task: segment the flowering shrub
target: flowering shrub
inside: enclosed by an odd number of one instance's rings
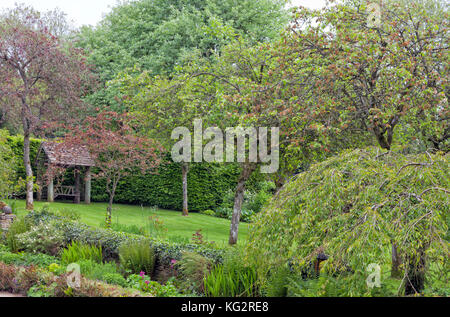
[[[64,239],[63,234],[53,221],[49,223],[40,223],[39,225],[32,227],[30,231],[22,233],[17,236],[17,241],[19,249],[24,250],[31,252],[38,253],[42,253],[52,255],[56,255],[64,243]]]

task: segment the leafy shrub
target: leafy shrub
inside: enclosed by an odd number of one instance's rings
[[[225,207],[221,206],[216,209],[215,215],[220,218],[231,219],[232,217],[233,212],[233,208],[231,207]],[[242,208],[241,211],[241,215],[240,220],[243,222],[250,222],[252,217],[255,213],[253,211],[248,209]]]
[[[234,208],[230,207],[221,206],[215,209],[215,215],[220,218],[231,219],[233,211],[233,209]]]
[[[99,247],[86,244],[79,242],[73,241],[67,248],[62,251],[61,255],[61,259],[62,263],[66,265],[77,262],[80,260],[91,260],[98,263],[102,263],[102,249],[100,245]]]
[[[160,297],[177,297],[181,295],[171,281],[167,282],[164,286],[159,283],[151,280],[145,273],[146,272],[142,272],[138,275],[134,274],[129,275],[126,281],[127,281],[128,286],[139,290],[143,292],[152,294],[153,296]]]
[[[266,185],[260,185],[261,189],[255,193],[247,191],[246,197],[244,197],[243,209],[250,211],[254,214],[259,213],[272,197],[272,189],[274,188],[274,184],[271,182],[262,182]]]
[[[81,274],[89,279],[104,280],[104,276],[107,274],[115,274],[119,273],[118,268],[116,264],[112,262],[103,263],[99,263],[91,260],[80,260],[77,262],[80,266]]]
[[[138,273],[142,271],[152,274],[154,269],[155,261],[155,254],[154,249],[151,245],[149,241],[144,240],[137,242],[125,242],[120,246],[119,251],[120,262],[123,269],[132,273]]]
[[[281,266],[279,267],[273,268],[268,279],[267,283],[261,291],[265,296],[272,297],[286,297],[288,294],[288,288],[290,283],[290,279],[293,274],[291,270],[286,266]]]
[[[8,264],[12,264],[20,266],[31,266],[46,267],[53,263],[58,263],[59,261],[58,259],[52,256],[44,254],[39,253],[33,254],[35,253],[27,253],[23,252],[17,253],[12,253],[6,250],[0,250],[0,262]]]
[[[53,283],[49,285],[41,284],[35,285],[28,289],[27,293],[27,297],[55,297],[55,291],[57,287],[57,283]]]
[[[215,212],[213,210],[209,209],[208,210],[200,211],[201,214],[212,216],[215,216]]]
[[[19,234],[16,236],[19,249],[24,250],[31,252],[38,253],[43,253],[51,255],[57,255],[64,243],[64,238],[60,228],[58,228],[54,222],[47,223],[42,223],[36,226],[32,227],[29,231]]]
[[[121,274],[117,273],[106,273],[102,275],[101,280],[109,284],[118,285],[123,287],[127,287],[129,286],[126,280]]]
[[[81,287],[73,289],[67,286],[66,275],[56,276],[51,273],[31,267],[21,267],[5,264],[0,262],[0,290],[27,295],[28,291],[30,296],[48,296],[65,297],[69,296],[82,297],[131,297],[142,296],[139,292],[135,290],[125,289],[117,285],[110,285],[102,282],[90,280],[82,277],[81,282]],[[95,266],[100,264],[92,262]]]
[[[11,225],[6,235],[6,240],[9,250],[13,252],[17,252],[19,250],[19,246],[17,238],[18,235],[26,232],[30,229],[30,225],[25,218],[20,217],[15,219],[15,220]]]

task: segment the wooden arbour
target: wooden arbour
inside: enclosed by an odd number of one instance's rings
[[[37,200],[42,200],[45,195],[48,202],[52,202],[58,197],[68,197],[73,198],[74,203],[80,203],[82,196],[88,205],[91,201],[91,168],[95,166],[94,162],[86,148],[80,147],[69,146],[63,143],[51,142],[42,142],[39,149],[36,159],[37,181],[38,187],[37,196]],[[74,173],[74,185],[54,184],[54,176],[48,172],[50,168],[69,169],[73,169]],[[83,180],[85,190],[81,193],[81,186]],[[81,174],[85,174],[82,181]],[[46,188],[46,192],[42,190]]]

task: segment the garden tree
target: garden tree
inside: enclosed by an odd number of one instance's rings
[[[123,102],[130,111],[143,120],[139,130],[144,132],[147,135],[158,140],[165,150],[166,153],[170,153],[175,141],[171,139],[173,129],[177,127],[185,127],[193,132],[193,123],[194,119],[203,116],[191,99],[190,86],[181,84],[181,80],[178,82],[171,80],[164,76],[151,76],[146,70],[136,76],[132,75],[128,72],[120,74],[115,81],[121,89],[121,94],[124,95]],[[190,165],[189,162],[181,162],[182,189],[183,195],[183,203],[182,212],[183,216],[188,216],[188,186],[187,179]],[[132,73],[138,73],[136,69]]]
[[[448,100],[445,95],[448,84],[447,42],[448,24],[448,14],[435,2],[415,2],[409,8],[401,3],[383,2],[383,24],[376,28],[367,27],[366,3],[358,1],[345,1],[338,5],[317,11],[302,9],[298,12],[291,31],[282,43],[284,47],[279,50],[289,50],[298,56],[299,61],[308,62],[315,71],[311,75],[314,81],[312,90],[317,102],[308,104],[318,116],[311,123],[310,127],[321,134],[338,136],[336,146],[342,141],[350,143],[347,137],[369,130],[383,149],[391,150],[395,128],[401,125],[413,131],[405,138],[413,138],[411,134],[424,132],[427,137],[441,134],[437,143],[444,143],[448,129]],[[410,242],[411,250],[404,248],[404,238],[394,234],[395,230],[391,227],[388,235],[393,255],[397,254],[402,257],[407,282],[406,293],[410,293],[412,289],[422,290],[424,281],[424,263],[429,245],[419,240],[416,244]],[[316,248],[327,248],[330,240],[322,240],[318,232],[312,239],[325,242]],[[415,222],[427,216],[420,216],[405,226],[416,229]],[[302,224],[307,228],[322,221],[315,218],[310,222]],[[392,258],[392,271],[398,269],[398,259]],[[351,209],[355,203],[352,199],[344,209]],[[443,192],[447,193],[448,184],[444,180]],[[352,226],[344,222],[340,225],[344,228]],[[321,250],[317,249],[309,255],[311,257]],[[332,232],[339,230],[334,223]],[[372,234],[361,230],[360,235]],[[313,193],[319,193],[321,189],[315,189]],[[335,237],[337,242],[343,237]],[[439,216],[433,221],[440,221]],[[396,225],[401,220],[395,219]],[[346,245],[339,250],[346,250]],[[435,238],[430,236],[428,242]],[[328,201],[324,198],[318,201]],[[301,236],[298,241],[304,241]]]
[[[412,2],[384,1],[382,8],[382,23],[378,26],[368,27],[367,5],[366,1],[344,1],[338,5],[315,11],[300,9],[297,13],[290,32],[283,43],[294,52],[300,52],[303,60],[311,59],[311,65],[317,70],[314,74],[316,81],[313,87],[314,94],[320,97],[319,103],[312,106],[323,111],[325,126],[317,125],[322,131],[336,135],[350,135],[362,131],[371,131],[381,148],[391,150],[395,128],[402,125],[403,142],[411,142],[418,137],[432,143],[432,150],[445,150],[448,146],[448,89],[448,53],[448,11],[436,1],[418,1]],[[396,242],[393,240],[393,273],[398,265]]]
[[[75,49],[51,33],[50,29],[46,24],[49,20],[41,19],[40,15],[29,9],[19,7],[9,13],[2,15],[0,19],[0,79],[2,83],[0,90],[0,99],[2,107],[2,113],[6,113],[12,117],[20,118],[24,137],[24,150],[23,159],[26,172],[26,209],[33,210],[33,174],[30,159],[30,137],[34,134],[41,134],[54,123],[61,123],[61,121],[71,121],[77,118],[81,118],[84,104],[80,98],[86,89],[85,83],[90,82],[92,78],[84,59],[79,49]]]
[[[394,130],[401,124],[412,129],[412,134],[419,134],[421,130],[437,149],[448,137],[448,93],[448,10],[437,1],[383,1],[382,9],[382,23],[374,27],[368,27],[367,1],[344,1],[337,5],[314,11],[303,8],[299,10],[284,43],[296,52],[301,52],[303,59],[309,59],[315,70],[314,94],[320,96],[320,105],[316,105],[330,118],[328,126],[333,126],[328,131],[335,134],[349,129],[353,131],[363,130],[370,131],[383,149],[390,150],[394,137]]]
[[[106,179],[106,191],[109,196],[109,200],[107,209],[106,222],[108,228],[111,224],[112,206],[117,186],[119,182],[122,178],[133,174],[138,170],[143,173],[153,172],[158,166],[160,162],[160,147],[154,140],[136,135],[135,130],[137,120],[128,114],[120,114],[110,111],[105,111],[100,113],[95,117],[90,117],[86,118],[82,125],[73,128],[66,136],[63,143],[59,146],[65,147],[83,147],[87,149],[95,163],[96,171],[92,176],[99,177]]]
[[[394,150],[380,156],[376,147],[344,152],[325,161],[311,166],[307,172],[299,174],[281,190],[265,211],[256,216],[247,249],[247,262],[257,265],[261,286],[266,285],[269,272],[273,272],[273,268],[289,265],[293,271],[299,274],[321,253],[325,253],[329,259],[323,263],[322,272],[326,277],[316,280],[317,287],[311,288],[318,291],[311,296],[331,296],[326,291],[337,291],[339,296],[385,295],[396,295],[403,288],[406,295],[423,292],[426,282],[439,281],[444,284],[447,276],[449,244],[446,238],[448,227],[446,221],[449,211],[450,178],[448,156],[424,154],[404,155]],[[381,273],[389,272],[391,261],[391,241],[397,241],[398,252],[402,257],[402,281],[390,278],[388,274],[381,274],[381,288],[369,288],[366,281],[371,272],[367,271],[369,265],[373,263],[381,266]],[[297,295],[301,296],[302,291],[299,287]]]
[[[285,56],[279,50],[279,45],[268,43],[254,46],[239,38],[209,59],[203,58],[193,61],[183,69],[179,76],[171,81],[186,85],[190,101],[189,105],[195,107],[202,116],[204,127],[217,127],[224,131],[229,127],[255,128],[268,127],[269,138],[268,153],[283,162],[283,169],[294,165],[285,162],[290,159],[294,162],[310,159],[315,151],[325,149],[316,136],[316,132],[309,128],[309,123],[317,116],[306,106],[308,101],[315,98],[308,89],[312,71],[308,64],[297,63],[296,69],[286,67]],[[238,228],[246,182],[257,168],[266,165],[258,155],[250,159],[249,152],[251,144],[247,144],[245,158],[239,161],[241,168],[241,173],[236,187],[229,243],[236,244],[238,235]],[[277,127],[280,132],[278,144],[272,129]],[[271,153],[270,145],[274,146],[279,145],[279,153]],[[236,154],[234,151],[233,157],[225,159],[233,161]],[[297,155],[288,155],[295,151]],[[233,136],[235,144],[237,139]]]
[[[118,94],[118,86],[106,83],[115,78],[119,72],[136,65],[154,75],[171,74],[176,66],[182,65],[184,60],[193,53],[207,55],[219,49],[230,40],[222,33],[216,32],[217,28],[231,29],[255,43],[277,37],[288,21],[288,16],[285,8],[286,0],[142,0],[138,1],[127,1],[117,6],[95,27],[82,27],[78,36],[77,45],[91,52],[89,59],[96,67],[104,88],[97,91],[89,98],[97,106],[113,106],[116,111],[124,111],[123,106],[116,98]]]

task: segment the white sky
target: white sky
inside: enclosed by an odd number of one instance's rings
[[[13,7],[16,2],[25,4],[31,6],[39,11],[46,11],[54,9],[57,7],[68,15],[69,20],[73,21],[74,25],[78,27],[87,24],[94,25],[102,19],[103,14],[108,13],[111,7],[115,5],[118,0],[0,0],[0,10]],[[325,4],[325,0],[291,0],[293,5],[300,5],[312,8],[319,8]]]

